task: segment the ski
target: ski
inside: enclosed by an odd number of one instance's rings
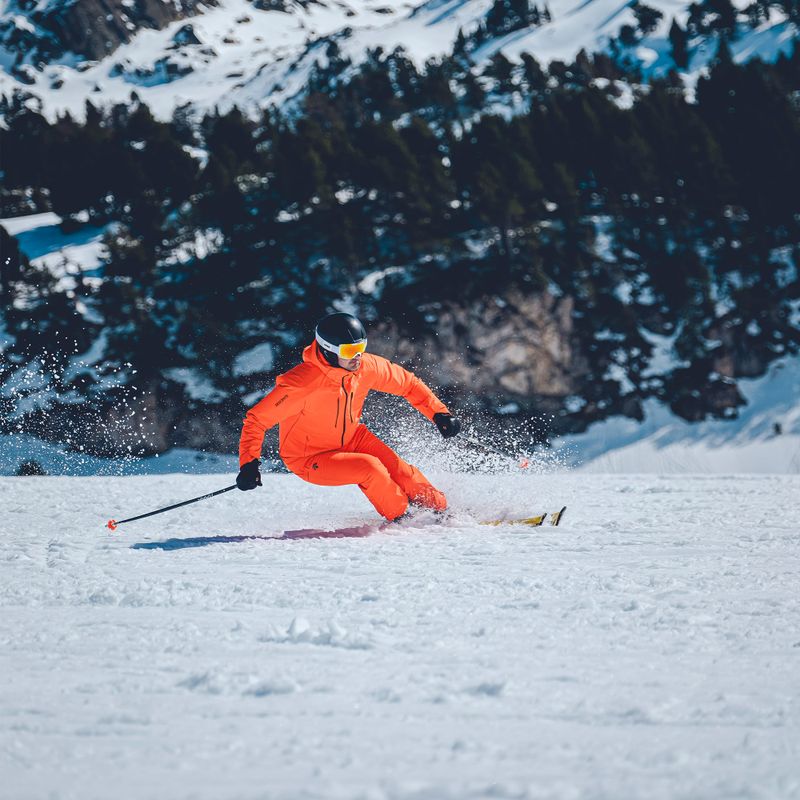
[[[516,519],[488,520],[480,522],[481,525],[498,527],[504,525],[523,525],[531,527],[538,527],[542,525],[547,518],[547,513],[545,513],[526,518]]]
[[[277,538],[286,539],[338,538],[358,538],[370,536],[376,533],[401,531],[404,525],[391,522],[370,523],[332,530],[312,529],[286,530]],[[494,527],[511,526],[539,527],[549,520],[551,526],[558,526],[566,509],[566,505],[556,512],[540,514],[524,518],[488,520],[478,522],[477,524]],[[449,518],[446,514],[437,519],[428,519],[406,520],[405,523],[414,526],[420,526],[437,525]]]
[[[549,517],[550,526],[558,526],[566,509],[566,505],[558,511],[550,513],[545,513],[526,518],[514,519],[492,520],[480,522],[479,524],[490,526],[513,525],[522,525],[530,527],[541,527]]]

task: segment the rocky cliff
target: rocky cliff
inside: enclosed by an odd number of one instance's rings
[[[122,44],[129,42],[140,29],[161,29],[173,21],[199,13],[206,7],[216,5],[218,0],[73,0],[38,3],[33,0],[15,0],[10,5],[0,26],[0,43],[16,55],[14,70],[17,77],[24,77],[31,68],[35,69],[67,53],[73,53],[83,61],[99,60],[110,54]]]
[[[481,402],[490,408],[514,405],[521,409],[555,411],[564,399],[576,391],[585,372],[585,364],[573,338],[572,298],[555,298],[547,291],[527,295],[513,288],[503,294],[484,297],[464,307],[453,304],[439,312],[435,331],[410,340],[394,325],[380,327],[377,332],[377,349],[385,356],[400,363],[419,365],[437,385],[455,399]]]
[[[483,298],[465,307],[453,305],[442,311],[435,331],[412,339],[393,324],[377,326],[370,330],[370,350],[409,367],[430,383],[456,409],[465,407],[516,414],[557,414],[566,397],[578,391],[586,368],[573,338],[570,298],[556,298],[546,292],[527,296],[513,290],[501,295]],[[241,422],[247,405],[237,396],[213,404],[192,399],[183,387],[173,381],[152,377],[129,387],[112,390],[94,402],[77,405],[57,402],[24,418],[24,431],[99,456],[142,455],[164,452],[175,446],[218,452],[236,452]],[[254,375],[255,392],[265,391],[274,383],[275,373]],[[287,352],[286,363],[294,361],[293,352]]]

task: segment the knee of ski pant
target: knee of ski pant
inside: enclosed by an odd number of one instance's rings
[[[358,454],[350,460],[348,467],[352,469],[354,479],[359,484],[367,483],[376,478],[384,477],[389,479],[389,473],[385,466],[377,457],[366,454]]]
[[[408,500],[405,496],[397,497],[397,502],[392,504],[392,508],[388,508],[379,511],[388,521],[393,521],[404,515],[408,509]]]

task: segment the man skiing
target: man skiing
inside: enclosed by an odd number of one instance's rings
[[[357,484],[380,514],[390,521],[406,513],[409,503],[443,511],[447,505],[446,496],[434,487],[417,468],[407,463],[360,422],[364,402],[369,390],[375,390],[401,396],[436,425],[443,437],[450,438],[460,432],[460,422],[420,379],[398,365],[378,356],[366,353],[367,335],[362,323],[351,314],[335,313],[320,319],[315,330],[315,341],[303,350],[303,362],[277,378],[276,385],[245,417],[240,440],[240,471],[236,482],[240,490],[249,490],[261,485],[260,458],[266,430],[279,423],[280,428],[280,455],[289,470],[304,480],[322,486]]]

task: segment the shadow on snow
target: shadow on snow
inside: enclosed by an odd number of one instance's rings
[[[162,541],[132,543],[131,549],[156,550],[175,550],[208,546],[218,544],[240,543],[253,540],[276,541],[314,539],[355,538],[362,538],[368,536],[376,531],[376,525],[363,525],[362,526],[342,528],[333,530],[309,529],[288,530],[277,536],[244,535],[232,536],[223,535],[185,538],[174,538]]]

